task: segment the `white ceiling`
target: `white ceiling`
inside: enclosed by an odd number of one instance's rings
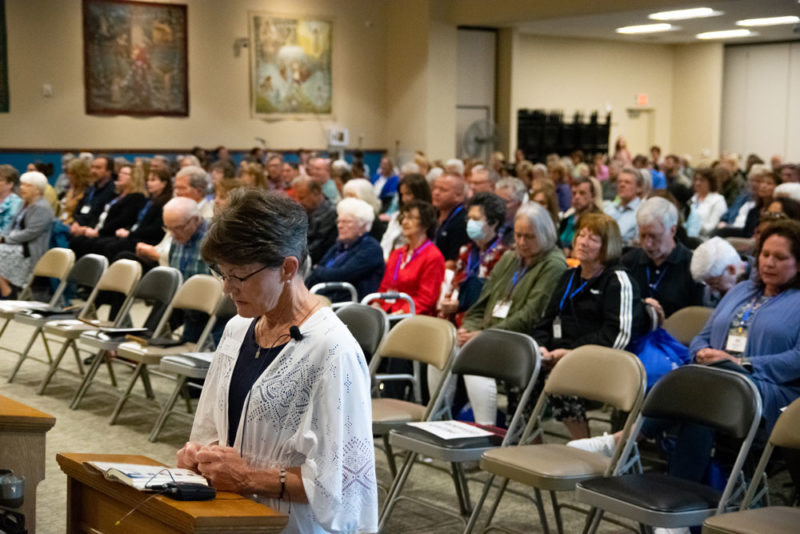
[[[700,0],[694,5],[681,5],[676,7],[666,2],[658,9],[636,10],[594,15],[553,18],[514,24],[520,31],[529,34],[578,38],[605,39],[662,44],[674,44],[700,42],[695,35],[701,32],[741,28],[735,24],[737,20],[775,16],[800,15],[800,2],[796,0],[745,0],[704,2]],[[616,33],[614,29],[624,26],[648,24],[662,22],[648,19],[650,13],[678,8],[685,9],[693,7],[709,7],[725,13],[715,17],[669,22],[674,26],[681,27],[677,30],[651,34],[625,35]],[[727,43],[747,43],[792,40],[800,40],[800,25],[783,25],[769,27],[749,28],[760,35],[750,37],[724,40]]]

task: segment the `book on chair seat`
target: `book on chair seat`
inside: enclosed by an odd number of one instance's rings
[[[93,461],[85,463],[98,470],[106,479],[119,482],[143,491],[162,491],[166,485],[172,483],[196,483],[208,486],[207,480],[202,476],[187,469],[148,465],[107,462],[98,462]]]

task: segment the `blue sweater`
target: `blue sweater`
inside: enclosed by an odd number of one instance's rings
[[[309,288],[318,283],[329,282],[349,282],[357,289],[359,301],[368,294],[377,291],[383,277],[385,266],[382,249],[379,242],[368,234],[364,234],[350,246],[346,248],[339,241],[327,251],[305,282]],[[350,299],[348,292],[325,293],[334,302]]]
[[[800,396],[800,317],[797,312],[800,308],[800,290],[789,289],[768,301],[757,309],[750,323],[747,342],[743,356],[751,359],[753,370],[752,379],[761,394],[763,403],[763,415],[767,424],[767,430],[771,431],[780,413],[780,409]],[[692,358],[701,349],[708,347],[724,350],[731,323],[738,308],[761,294],[761,290],[750,280],[737,284],[722,299],[703,329],[689,345]]]

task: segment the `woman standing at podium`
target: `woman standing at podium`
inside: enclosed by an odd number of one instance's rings
[[[369,373],[361,349],[342,322],[309,293],[298,270],[306,258],[307,219],[303,209],[292,200],[257,190],[232,191],[229,205],[211,224],[203,250],[204,258],[218,273],[237,308],[238,316],[229,321],[216,352],[201,395],[189,443],[178,452],[178,466],[190,468],[205,476],[215,488],[247,495],[290,516],[286,532],[368,532],[377,530],[377,496],[372,435]]]

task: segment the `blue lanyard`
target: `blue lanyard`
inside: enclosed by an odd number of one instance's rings
[[[446,227],[449,222],[453,218],[463,209],[463,205],[460,205],[448,215],[443,223],[441,224],[440,229]]]
[[[651,283],[650,280],[651,278],[649,265],[646,269],[646,273],[648,285],[649,288],[654,291],[657,291],[659,285],[663,279],[668,269],[668,265],[666,265],[655,283]]]
[[[344,249],[344,250],[338,253],[326,263],[326,267],[330,268],[340,261],[343,258],[350,252],[349,249]]]
[[[763,291],[761,296],[756,296],[752,301],[749,307],[745,310],[741,319],[740,325],[746,325],[751,314],[755,313],[761,306],[767,302],[760,303],[760,301],[763,296]]]
[[[400,254],[395,265],[395,270],[394,268],[392,287],[396,289],[396,284],[398,276],[400,270],[403,257],[403,254]],[[426,239],[426,242],[415,250],[406,265],[410,264],[424,249],[431,245],[431,241]]]
[[[140,224],[151,205],[151,200],[147,200],[146,204],[144,206],[140,211],[138,214],[136,223],[137,227]]]
[[[499,234],[495,241],[481,254],[479,251],[478,247],[473,247],[471,250],[467,260],[467,271],[468,275],[478,274],[477,273],[486,256],[493,250],[500,241],[500,237]],[[473,263],[475,259],[479,260],[475,263]]]
[[[566,290],[563,295],[560,302],[559,307],[559,312],[563,312],[564,303],[567,298],[571,299],[584,289],[587,284],[589,280],[585,280],[575,291],[570,294],[570,290],[572,286],[577,269],[572,274]]]
[[[518,280],[525,276],[529,269],[529,267],[522,267],[521,265],[522,261],[520,259],[520,267],[514,274],[512,279],[511,290],[509,293],[513,292]]]

